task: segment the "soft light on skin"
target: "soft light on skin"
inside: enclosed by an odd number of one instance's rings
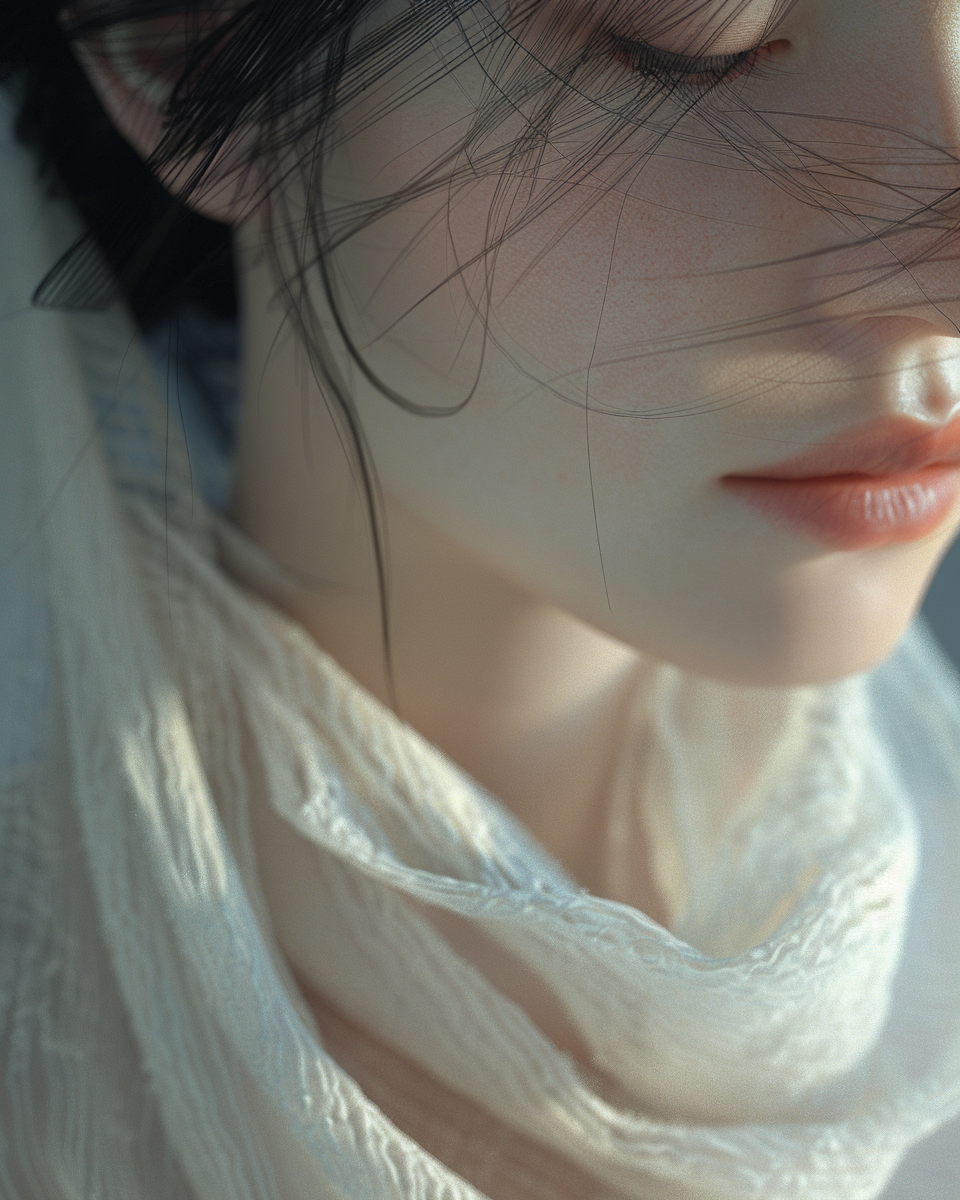
[[[642,653],[738,682],[787,685],[833,679],[868,667],[888,653],[908,622],[957,522],[920,543],[844,554],[773,526],[716,486],[724,474],[751,472],[886,413],[906,412],[931,423],[943,422],[960,400],[951,364],[959,346],[949,314],[923,298],[952,293],[952,265],[942,263],[845,297],[829,257],[800,258],[848,240],[833,217],[786,194],[777,179],[715,161],[678,137],[636,177],[582,210],[597,180],[587,179],[499,249],[490,293],[481,293],[474,270],[416,303],[440,283],[454,260],[469,262],[484,246],[492,189],[487,179],[458,192],[448,211],[445,196],[412,202],[349,241],[336,258],[348,317],[368,361],[382,377],[419,403],[450,404],[467,393],[480,355],[482,308],[488,336],[478,388],[463,412],[436,420],[410,415],[381,396],[356,370],[351,373],[356,401],[390,513],[401,510],[521,592],[564,610]],[[955,115],[934,86],[937,42],[912,5],[882,33],[866,29],[869,5],[851,4],[817,17],[818,35],[771,80],[745,84],[753,99],[797,112],[821,106],[949,142]],[[347,144],[327,176],[332,195],[362,200],[401,184],[437,154],[469,91],[451,78]],[[910,45],[917,78],[909,109],[890,106],[885,89],[840,83],[853,40],[864,59]],[[791,9],[789,35],[813,23],[810,5]],[[726,268],[794,260],[730,276]],[[804,131],[814,141],[830,124],[811,120]],[[763,318],[800,309],[800,317],[762,324]],[[248,303],[262,309],[269,282]],[[540,256],[569,219],[569,229]],[[241,512],[248,512],[241,471]],[[391,570],[403,572],[392,547]]]
[[[240,525],[305,582],[282,601],[354,676],[501,797],[585,884],[603,889],[602,814],[605,784],[631,686],[649,661],[664,660],[698,673],[746,684],[795,685],[840,678],[881,661],[901,636],[960,520],[960,512],[922,542],[841,553],[772,523],[718,486],[723,475],[757,470],[889,412],[940,424],[956,407],[956,267],[942,260],[887,278],[843,274],[852,256],[822,254],[866,232],[803,200],[796,185],[828,187],[829,176],[779,176],[749,168],[692,116],[641,170],[611,185],[615,164],[598,160],[571,189],[487,258],[444,284],[453,262],[471,263],[484,247],[495,180],[482,177],[453,194],[412,200],[345,243],[334,260],[347,321],[372,368],[417,403],[448,405],[475,389],[463,411],[441,419],[409,414],[383,396],[355,369],[334,335],[332,346],[350,386],[383,493],[395,692],[388,685],[380,633],[380,602],[367,516],[335,428],[297,338],[285,329],[261,246],[265,212],[243,219],[238,235],[244,308],[245,389],[234,514]],[[758,108],[798,114],[788,132],[811,143],[836,142],[838,125],[815,114],[844,118],[877,161],[876,177],[901,184],[903,168],[883,166],[883,149],[918,137],[933,145],[957,146],[960,96],[954,27],[933,0],[797,0],[776,30],[778,71],[735,87]],[[469,65],[342,144],[325,177],[332,203],[369,199],[401,186],[460,137],[478,84]],[[864,212],[890,201],[880,183],[842,180]],[[915,188],[949,186],[941,163],[912,168]],[[641,885],[632,901],[656,913],[656,897]]]

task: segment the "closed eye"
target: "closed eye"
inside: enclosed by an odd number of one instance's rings
[[[726,83],[755,70],[762,60],[769,58],[776,43],[769,43],[731,54],[694,57],[658,48],[638,39],[610,33],[613,57],[634,72],[669,90],[683,86],[704,90]]]

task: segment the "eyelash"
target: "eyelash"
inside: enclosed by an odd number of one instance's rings
[[[761,57],[765,57],[766,45],[733,54],[709,56],[697,58],[658,49],[641,40],[610,33],[613,57],[632,71],[668,90],[680,88],[693,88],[699,91],[706,91],[723,83],[728,83],[757,69]]]

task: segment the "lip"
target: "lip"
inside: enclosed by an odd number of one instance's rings
[[[936,428],[904,416],[874,421],[785,460],[753,471],[723,476],[719,483],[776,523],[808,535],[833,549],[858,550],[914,541],[933,533],[955,508],[960,497],[960,419]]]

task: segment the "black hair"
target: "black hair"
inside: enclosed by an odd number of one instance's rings
[[[237,316],[230,229],[176,202],[109,120],[72,51],[59,15],[63,5],[56,0],[5,0],[0,7],[0,80],[13,90],[18,109],[16,134],[36,150],[51,191],[68,197],[76,207],[140,326],[148,329],[179,308],[193,302],[220,319]],[[96,268],[84,279],[74,270],[71,303],[96,305],[104,283]],[[88,267],[95,261],[87,254]]]
[[[403,200],[433,192],[444,198],[483,176],[497,178],[482,258],[493,263],[499,246],[589,172],[592,192],[629,181],[693,108],[701,115],[700,127],[680,136],[725,155],[732,169],[758,169],[796,198],[828,212],[847,233],[845,248],[892,241],[921,228],[927,233],[920,256],[889,251],[887,267],[895,272],[954,238],[956,187],[883,182],[884,169],[956,169],[954,154],[899,131],[838,119],[832,146],[802,144],[803,125],[831,118],[752,110],[730,83],[754,64],[751,51],[703,57],[701,32],[709,20],[712,36],[737,19],[745,0],[505,0],[292,0],[2,0],[0,7],[0,76],[19,93],[19,133],[38,147],[52,178],[74,201],[141,324],[162,315],[187,296],[224,315],[236,311],[228,231],[196,214],[186,203],[229,165],[237,180],[275,196],[276,257],[290,307],[321,364],[323,333],[312,309],[305,275],[320,283],[342,338],[361,372],[374,376],[341,319],[332,257],[338,246]],[[370,123],[471,59],[477,66],[476,112],[450,147],[404,186],[361,205],[331,209],[324,204],[323,168],[355,109]],[[164,135],[146,166],[115,131],[71,53],[72,40],[96,48],[118,34],[129,58],[165,80]],[[40,292],[44,303],[97,304],[110,291],[94,256],[77,247]],[[284,209],[281,184],[292,171],[300,174],[311,202],[296,213]],[[158,171],[189,158],[192,172],[173,199],[155,179]],[[377,378],[379,388],[404,407],[431,414],[450,410],[421,404]],[[785,16],[796,0],[771,0],[766,29],[754,32],[756,43]],[[393,77],[432,45],[434,53],[401,85]],[[682,24],[687,42],[666,52],[653,47]],[[626,69],[612,84],[608,75],[614,58]],[[564,169],[544,163],[559,145]],[[454,261],[454,274],[477,264]],[[876,271],[853,285],[871,286]]]
[[[447,48],[445,71],[473,56],[485,77],[475,116],[456,147],[404,189],[406,196],[453,188],[469,178],[499,173],[505,183],[494,200],[488,251],[552,201],[600,150],[627,163],[622,143],[641,127],[649,134],[647,151],[669,133],[686,110],[743,68],[750,54],[700,58],[702,79],[693,90],[685,84],[683,54],[659,52],[624,34],[616,0],[512,0],[501,7],[486,0],[415,0],[380,24],[368,22],[385,0],[17,0],[4,0],[0,9],[0,80],[16,87],[20,109],[18,132],[38,148],[51,177],[72,198],[140,321],[162,314],[187,295],[222,313],[236,311],[227,230],[195,214],[185,202],[217,165],[220,153],[244,133],[248,159],[270,160],[271,184],[295,165],[316,167],[337,139],[336,117],[435,40],[452,32],[461,44]],[[128,51],[168,78],[164,138],[146,166],[109,122],[71,50],[71,41],[95,42],[120,30]],[[745,0],[679,0],[676,5],[640,0],[633,17],[654,40],[679,20],[687,22],[691,50],[697,41],[697,12],[720,8],[723,23],[733,21]],[[364,212],[339,213],[334,227],[323,212],[309,215],[312,266],[321,265],[326,251],[402,197],[390,194]],[[48,301],[94,305],[104,287],[91,258],[78,251],[45,295]],[[549,187],[538,178],[546,146],[589,130],[584,144]],[[175,200],[155,181],[156,170],[189,154],[197,157],[194,175]],[[411,80],[405,94],[384,89],[381,112],[435,80],[437,67]],[[631,69],[613,92],[596,84],[608,69],[612,54]],[[775,0],[770,21],[782,15],[793,0]],[[732,136],[719,117],[714,122],[718,137]],[[756,159],[758,150],[743,144],[738,151]],[[767,149],[765,170],[777,167]],[[506,143],[496,133],[508,126]]]

